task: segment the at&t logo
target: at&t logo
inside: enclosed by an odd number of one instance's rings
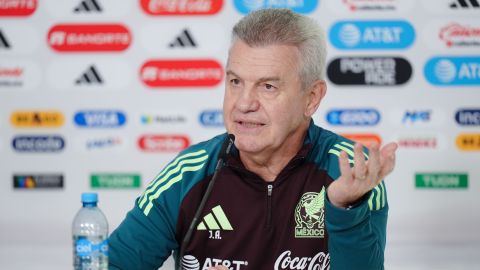
[[[188,270],[203,270],[212,267],[221,265],[226,267],[232,270],[239,270],[244,269],[243,266],[248,266],[248,261],[232,260],[224,259],[226,260],[215,258],[206,258],[202,266],[200,262],[196,257],[190,255],[186,255],[182,258],[182,262],[181,262],[183,269]]]
[[[465,85],[467,86],[480,85],[480,57],[434,57],[427,62],[424,69],[424,73],[427,80],[434,85]]]

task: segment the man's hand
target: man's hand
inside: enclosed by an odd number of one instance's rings
[[[223,266],[219,265],[221,266],[217,266],[208,268],[208,270],[229,270],[227,267]]]
[[[330,184],[327,190],[328,197],[331,203],[337,207],[344,208],[359,200],[362,196],[379,184],[385,176],[392,172],[395,165],[395,152],[398,147],[396,143],[390,143],[386,145],[380,150],[378,143],[372,143],[369,148],[369,158],[366,162],[363,152],[363,147],[360,143],[356,143],[354,147],[354,167],[350,167],[347,153],[342,151],[339,157],[340,177]]]

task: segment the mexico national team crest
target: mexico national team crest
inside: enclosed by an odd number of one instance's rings
[[[308,192],[303,194],[295,209],[295,220],[296,224],[295,231],[295,238],[324,238],[325,232],[325,228],[324,224],[325,218],[325,211],[324,207],[325,197],[325,186],[319,193],[313,192]]]

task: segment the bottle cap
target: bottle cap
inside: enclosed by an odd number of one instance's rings
[[[83,203],[95,203],[99,200],[98,199],[97,193],[82,193],[81,198]]]

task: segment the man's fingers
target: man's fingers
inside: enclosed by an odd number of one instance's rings
[[[380,180],[378,176],[379,173],[381,168],[380,157],[379,145],[376,143],[372,143],[369,148],[368,170],[369,175],[374,179],[370,179],[370,180],[375,182],[375,183],[379,180]]]
[[[339,164],[341,175],[345,177],[347,179],[351,179],[352,173],[352,171],[349,162],[348,156],[346,152],[342,151],[341,152],[339,158]]]
[[[363,148],[362,144],[358,143],[356,143],[354,147],[354,173],[355,179],[361,180],[365,180],[367,176],[367,169],[364,155],[363,154]]]
[[[396,153],[395,153],[398,147],[399,146],[395,143],[389,143],[382,148],[380,152],[381,166],[381,170],[379,174],[381,178],[382,179],[390,173],[392,172],[395,165]]]

